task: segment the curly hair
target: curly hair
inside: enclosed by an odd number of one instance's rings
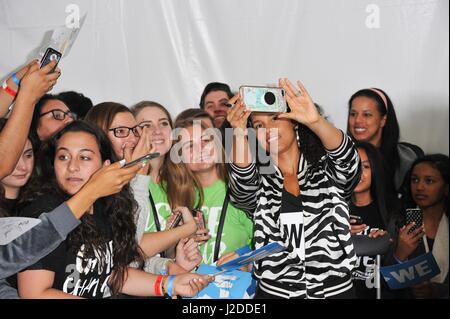
[[[134,261],[143,262],[143,255],[135,238],[136,228],[136,217],[137,205],[127,185],[119,193],[97,200],[94,205],[94,209],[101,207],[103,211],[95,212],[102,214],[107,220],[112,229],[114,271],[111,276],[110,286],[112,295],[116,296],[121,290],[126,279],[128,265]],[[100,151],[102,161],[109,160],[113,163],[116,159],[109,140],[105,134],[98,128],[83,121],[74,121],[64,128],[43,144],[40,154],[41,167],[42,171],[40,177],[34,180],[30,188],[21,200],[20,206],[24,206],[28,203],[32,202],[44,194],[57,196],[66,201],[70,196],[61,190],[58,185],[55,174],[54,162],[58,141],[68,132],[84,132],[94,136]],[[69,244],[75,252],[84,244],[84,258],[97,258],[95,253],[99,254],[101,267],[106,262],[105,258],[106,254],[105,244],[108,240],[107,233],[99,232],[95,225],[92,214],[86,214],[81,218],[82,224],[68,235]]]

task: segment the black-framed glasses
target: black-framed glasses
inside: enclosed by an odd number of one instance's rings
[[[54,109],[47,112],[40,114],[40,117],[44,116],[50,113],[52,113],[53,118],[56,120],[61,121],[65,120],[66,116],[68,116],[74,120],[78,119],[77,118],[77,116],[75,113],[68,111],[70,112],[66,112],[60,109]]]
[[[123,126],[109,129],[109,131],[113,131],[114,136],[118,138],[125,138],[129,136],[130,132],[134,132],[133,133],[136,137],[140,137],[142,131],[142,127],[141,127],[138,125],[137,125],[133,127],[127,127]]]

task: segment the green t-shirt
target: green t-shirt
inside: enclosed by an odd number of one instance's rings
[[[162,188],[161,184],[154,183],[153,181],[150,181],[149,186],[149,191],[150,191],[155,204],[155,207],[157,211],[159,221],[161,228],[161,230],[165,230],[166,226],[166,222],[171,214],[171,210],[168,201],[166,192]],[[147,220],[145,231],[147,233],[156,232],[157,230],[154,218],[153,209],[150,205],[150,211]]]
[[[236,208],[229,201],[227,209],[220,246],[219,257],[247,245],[252,245],[253,233],[253,223],[242,210]],[[227,187],[223,181],[219,180],[211,186],[204,189],[204,202],[201,210],[203,211],[207,227],[211,236],[210,240],[199,247],[205,264],[213,264],[215,241],[222,208],[226,193]],[[172,212],[168,203],[167,195],[160,184],[150,181],[149,188],[153,198],[162,230],[166,229],[166,222]],[[152,206],[148,216],[145,232],[157,232],[154,220]]]
[[[215,183],[211,186],[204,189],[204,202],[201,209],[204,214],[207,227],[211,236],[210,240],[199,247],[203,258],[203,263],[209,264],[213,264],[215,242],[216,236],[227,188],[226,184],[220,180]],[[253,233],[253,223],[242,210],[236,208],[229,201],[228,205],[222,234],[219,254],[219,258],[225,254],[236,250],[246,245],[252,245]]]

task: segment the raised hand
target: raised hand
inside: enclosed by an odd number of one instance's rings
[[[91,176],[88,182],[82,187],[80,191],[67,201],[67,204],[76,218],[78,219],[82,217],[87,210],[91,207],[97,199],[111,195],[120,192],[123,187],[133,178],[141,167],[139,164],[126,168],[122,168],[124,162],[120,161],[111,165],[106,165]]]
[[[351,228],[351,234],[354,235],[362,233],[366,228],[368,226],[365,224],[358,225],[350,224]],[[349,221],[352,222],[352,220]]]
[[[35,59],[21,68],[15,73],[17,78],[19,81],[22,80],[25,75],[29,70],[32,65],[36,63],[39,63],[39,60]],[[9,80],[8,78],[8,86],[12,87],[15,91],[18,91],[19,88],[15,82],[10,78]]]
[[[387,232],[381,229],[377,229],[375,230],[371,230],[371,231],[368,236],[368,237],[372,238],[376,238],[384,236]]]
[[[318,122],[321,116],[316,107],[312,99],[306,89],[300,81],[297,81],[297,88],[287,79],[284,78],[279,80],[279,85],[285,90],[286,96],[286,100],[292,112],[279,114],[277,118],[285,118],[297,121],[299,123],[309,126]]]
[[[405,260],[414,252],[418,245],[420,240],[425,233],[423,226],[418,228],[410,233],[409,232],[415,224],[414,222],[409,224],[402,227],[399,232],[398,243],[395,253],[396,257],[401,260]]]
[[[176,248],[176,263],[188,272],[192,271],[196,267],[202,262],[202,257],[198,248],[198,243],[193,240],[194,239],[185,238],[181,239]]]
[[[190,297],[194,297],[212,281],[214,280],[214,277],[203,275],[189,273],[185,274],[178,275],[174,278],[173,287],[173,295],[177,295]]]
[[[34,104],[45,94],[50,91],[57,82],[57,80],[61,74],[60,69],[56,68],[54,72],[49,73],[56,65],[57,61],[52,61],[41,69],[39,67],[39,63],[35,61],[30,66],[27,72],[24,76],[21,82],[20,88],[18,92],[18,98],[26,98],[30,102]]]
[[[131,161],[141,157],[146,155],[155,151],[155,148],[150,141],[149,131],[149,127],[143,127],[141,133],[140,137],[138,142],[132,151],[131,157]],[[143,175],[147,175],[150,165],[145,165],[138,173]]]
[[[195,234],[190,237],[199,245],[201,245],[208,241],[211,237],[210,233],[209,235],[209,230],[206,226],[204,228],[197,228],[197,230]],[[193,218],[195,219],[197,225],[198,225],[204,222],[198,219],[200,218],[197,216]]]
[[[133,178],[142,167],[142,163],[126,168],[122,168],[122,162],[117,162],[110,165],[106,165],[99,170],[94,174],[91,177],[85,186],[90,188],[97,198],[105,197],[119,192]]]
[[[239,94],[237,94],[228,102],[233,105],[227,112],[227,120],[230,124],[233,129],[240,129],[244,132],[247,132],[247,122],[250,115],[252,111],[248,111],[243,103]]]
[[[190,233],[194,233],[197,229],[197,224],[192,214],[188,208],[186,207],[176,207],[173,211],[174,213],[179,212],[182,214],[183,222],[184,225],[189,226]]]

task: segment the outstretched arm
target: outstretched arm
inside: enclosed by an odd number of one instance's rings
[[[37,62],[31,65],[26,75],[22,80],[15,104],[10,116],[4,128],[0,134],[0,157],[2,160],[2,165],[0,165],[0,180],[12,173],[19,159],[21,153],[26,142],[31,123],[34,107],[38,100],[55,85],[57,80],[60,75],[59,69],[52,73],[48,74],[56,65],[56,61],[53,61],[40,70]]]

